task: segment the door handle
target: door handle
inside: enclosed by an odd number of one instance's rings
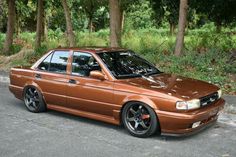
[[[40,79],[41,77],[41,75],[39,74],[35,74],[35,78]]]
[[[77,83],[76,80],[72,79],[70,79],[69,82],[71,84],[76,84]]]

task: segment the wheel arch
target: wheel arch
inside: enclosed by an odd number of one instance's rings
[[[46,106],[47,104],[45,98],[43,94],[43,92],[39,85],[33,81],[28,81],[30,82],[26,82],[23,88],[22,97],[23,99],[24,97],[24,93],[27,88],[32,87],[36,88],[41,94],[44,102]]]
[[[146,104],[147,105],[153,109],[154,111],[155,112],[157,117],[158,117],[157,113],[155,111],[156,110],[158,110],[158,108],[156,104],[150,99],[144,96],[140,95],[134,95],[127,97],[123,100],[121,109],[120,110],[119,119],[121,124],[123,123],[122,120],[122,113],[125,106],[129,103],[135,102],[140,103]]]

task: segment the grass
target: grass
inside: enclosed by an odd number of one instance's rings
[[[226,93],[235,94],[236,88],[236,65],[235,61],[232,63],[227,63],[232,51],[236,49],[236,34],[230,34],[231,31],[236,31],[235,29],[224,28],[221,34],[215,33],[215,29],[210,26],[204,26],[202,29],[187,30],[185,38],[185,42],[184,53],[180,58],[173,55],[175,43],[175,36],[169,35],[168,29],[146,29],[125,31],[122,36],[122,46],[133,50],[154,64],[162,71],[173,73],[213,83],[221,87]],[[53,31],[49,29],[47,42],[43,42],[41,48],[37,49],[34,53],[30,53],[23,58],[19,58],[11,63],[12,66],[19,65],[28,65],[42,56],[47,50],[60,46],[64,47],[68,44],[64,33],[59,30]],[[109,46],[109,30],[105,29],[97,32],[90,33],[86,32],[76,32],[76,42],[78,47],[87,46]],[[32,48],[34,44],[35,33],[24,32],[17,37],[18,40],[23,42],[14,43],[23,46],[27,45],[27,47]],[[0,50],[5,37],[3,34],[0,34]],[[17,47],[14,51],[18,51],[22,47]]]

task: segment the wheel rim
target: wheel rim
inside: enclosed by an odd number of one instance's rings
[[[29,110],[37,110],[39,106],[39,95],[36,89],[34,88],[28,88],[26,91],[24,99],[25,103],[25,104]]]
[[[151,117],[149,112],[145,106],[141,104],[133,104],[128,110],[126,114],[126,121],[127,125],[130,129],[133,132],[138,134],[142,134],[146,133],[149,129],[151,125]]]

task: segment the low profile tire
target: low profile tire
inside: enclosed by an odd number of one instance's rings
[[[34,87],[32,86],[28,87],[24,90],[24,102],[27,109],[31,112],[37,113],[46,111],[46,105],[43,99],[43,98],[42,94]]]
[[[157,132],[161,131],[160,130],[158,119],[153,109],[147,105],[143,103],[139,102],[130,102],[124,106],[122,114],[122,121],[125,127],[129,132],[132,135],[138,137],[145,138],[150,136]]]

